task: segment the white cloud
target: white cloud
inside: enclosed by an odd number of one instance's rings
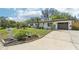
[[[76,9],[70,8],[72,9],[66,9],[65,11],[69,13],[71,13],[71,15],[76,16],[78,16],[79,12],[79,8],[74,8]]]
[[[32,9],[28,8],[30,9],[26,9],[24,10],[22,9],[16,10],[16,15],[18,19],[23,19],[23,17],[40,17],[42,14],[40,10],[31,8]]]
[[[41,15],[41,11],[28,11],[30,12],[25,11],[24,14],[24,16],[40,16]]]
[[[20,20],[16,17],[9,17],[5,19],[10,20],[20,21],[22,20]]]
[[[13,17],[9,17],[6,19],[13,20]]]
[[[79,12],[79,8],[58,8],[56,9],[62,12],[66,12],[72,15],[73,16],[78,16]]]

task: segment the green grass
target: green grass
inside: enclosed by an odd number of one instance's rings
[[[17,31],[21,30],[26,31],[27,35],[30,34],[28,33],[39,35],[37,36],[42,37],[45,36],[48,32],[49,34],[50,30],[40,29],[30,28],[22,29],[18,29],[14,28],[13,31],[13,36]],[[0,30],[0,38],[4,38],[3,39],[7,38],[8,34],[6,30],[4,29],[2,30]]]

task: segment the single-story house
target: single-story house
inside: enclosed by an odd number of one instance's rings
[[[72,28],[72,20],[55,20],[53,21],[42,21],[29,23],[28,26],[30,26],[35,28],[39,27],[40,28],[50,29],[59,30],[71,30]]]

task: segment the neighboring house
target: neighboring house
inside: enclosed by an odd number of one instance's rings
[[[42,28],[48,29],[61,30],[71,30],[72,28],[72,21],[70,20],[61,20],[57,19],[59,20],[49,21],[40,21],[39,23],[39,27]],[[27,25],[35,28],[37,28],[38,23],[36,22],[31,22],[33,23],[30,23]]]

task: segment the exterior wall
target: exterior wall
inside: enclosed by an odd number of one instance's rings
[[[33,27],[36,28],[36,24],[34,23],[33,22]]]
[[[55,22],[53,23],[54,27],[54,30],[57,30],[57,22]]]
[[[51,29],[51,26],[48,26],[48,22],[44,23],[44,26],[42,26],[46,29]]]
[[[44,23],[44,28],[47,29],[48,28],[47,23]]]
[[[39,27],[43,27],[43,23],[41,23],[40,22]]]
[[[70,21],[68,26],[70,31],[72,28],[72,21]]]
[[[58,23],[61,23],[68,22],[68,29],[71,30],[72,28],[71,24],[72,26],[72,21],[68,20],[69,21],[56,21],[51,23],[55,26],[48,26],[48,22],[43,22],[45,23],[41,22],[43,23],[39,23],[39,27],[42,27],[46,29],[51,29],[53,27],[54,30],[57,30],[58,28]],[[32,27],[36,28],[37,27],[37,23],[33,23]],[[29,24],[28,24],[29,26],[31,25]]]
[[[29,23],[28,26],[31,26]]]

